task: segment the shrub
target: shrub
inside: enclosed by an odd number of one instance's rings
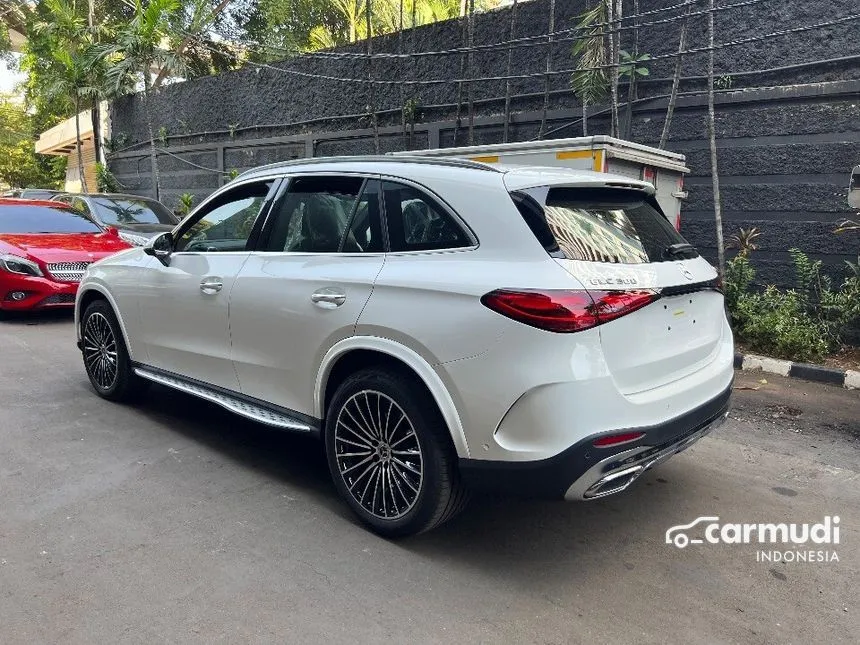
[[[750,291],[755,279],[755,272],[746,254],[740,254],[727,263],[724,282],[726,301],[734,331],[738,339],[748,344],[752,350],[778,357],[803,361],[818,360],[837,348],[845,334],[860,321],[860,275],[856,274],[846,278],[838,290],[833,290],[830,278],[821,273],[821,261],[811,261],[806,254],[797,249],[791,249],[795,270],[795,289],[782,290],[770,285],[760,292]]]
[[[97,163],[95,168],[96,172],[97,190],[103,193],[115,193],[121,191],[121,185],[112,172],[108,169],[106,165],[102,163]]]

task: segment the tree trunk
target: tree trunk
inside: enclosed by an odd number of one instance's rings
[[[671,122],[677,99],[682,67],[682,60],[687,44],[687,31],[690,14],[694,0],[688,0],[685,15],[680,27],[678,53],[676,59],[672,85],[668,106],[660,141],[658,147],[662,149],[667,145]]]
[[[582,132],[583,136],[588,136],[588,109],[587,102],[583,100],[582,105]]]
[[[611,116],[610,135],[614,137],[619,136],[619,116],[618,111],[619,105],[618,92],[619,78],[620,40],[621,0],[606,0],[609,8],[609,22],[612,26],[610,35],[611,49]]]
[[[724,277],[725,269],[725,253],[723,235],[720,189],[718,170],[715,128],[714,81],[714,0],[709,0],[708,27],[709,51],[708,76],[708,113],[707,117],[710,148],[714,211],[719,270],[720,277]]]
[[[144,106],[146,117],[148,133],[150,140],[150,149],[151,167],[153,182],[153,195],[156,200],[160,200],[160,177],[158,165],[157,154],[150,107],[150,92],[149,69],[144,69]]]
[[[511,80],[510,78],[512,71],[513,43],[509,44],[507,56],[505,91],[503,142],[507,143],[509,141],[510,129],[511,105]],[[515,40],[517,9],[517,0],[513,0],[511,11],[511,16],[509,36],[509,40]]]
[[[639,35],[638,23],[639,5],[639,0],[633,0],[633,36],[632,59],[634,62],[631,67],[628,88],[628,94],[625,112],[625,123],[623,137],[629,141],[632,137],[633,104],[637,96],[637,79],[636,68],[637,66],[635,62],[638,57]]]
[[[539,130],[537,137],[539,140],[543,137],[546,127],[547,114],[549,105],[550,82],[552,65],[553,41],[553,34],[555,30],[555,0],[550,0],[549,12],[550,12],[547,39],[547,49],[545,62],[544,95],[542,114]]]
[[[465,74],[466,60],[466,55],[461,52],[460,59],[460,65],[459,74],[460,80],[458,84],[457,97],[457,105],[453,135],[453,146],[456,147],[458,139],[459,130],[461,125],[461,114],[463,98],[463,78]],[[467,42],[468,30],[467,22],[461,18],[463,22],[462,45],[464,48]],[[464,8],[467,0],[462,0]]]
[[[468,78],[470,79],[468,83],[468,116],[469,120],[468,131],[468,141],[469,145],[474,145],[474,107],[473,86],[472,79],[474,75],[474,54],[472,49],[474,45],[474,0],[469,0],[467,21],[468,37]]]
[[[380,150],[376,100],[375,82],[373,77],[372,54],[372,28],[371,24],[372,16],[372,11],[371,0],[366,0],[365,13],[367,37],[366,36],[367,58],[367,67],[369,86],[369,107],[371,114],[371,121],[373,130],[374,150],[375,154],[379,154]]]
[[[417,8],[415,0],[412,1],[411,16],[411,41],[410,48],[412,55],[412,74],[413,80],[418,80],[418,59],[415,55],[416,51],[416,35]],[[410,96],[413,100],[413,108],[410,120],[409,149],[414,149],[415,122],[417,118],[416,112],[419,98],[414,96],[417,85],[413,85],[410,91]]]
[[[404,0],[399,0],[399,7],[398,38],[398,54],[401,56],[398,59],[398,66],[401,72],[402,79],[404,82],[406,77],[404,60],[403,56],[404,52],[403,40],[404,20]],[[406,113],[406,93],[405,82],[399,83],[399,92],[401,108],[402,148],[407,149],[408,143],[408,139]]]
[[[101,146],[101,110],[100,101],[97,97],[92,104],[91,117],[93,131],[93,135],[95,156],[95,163],[102,163]]]
[[[82,146],[80,131],[80,99],[76,96],[74,101],[75,107],[76,146],[79,178],[81,185],[81,192],[88,193],[88,189],[86,181],[85,172],[83,163]]]

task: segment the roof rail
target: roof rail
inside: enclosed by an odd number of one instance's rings
[[[414,156],[360,155],[353,156],[339,156],[304,158],[272,163],[249,169],[237,176],[237,179],[255,174],[262,171],[308,165],[318,165],[335,162],[353,163],[357,162],[378,163],[401,163],[436,166],[441,166],[473,169],[499,173],[501,170],[484,163],[462,159]]]

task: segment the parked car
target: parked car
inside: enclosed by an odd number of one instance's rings
[[[119,232],[121,238],[135,246],[143,246],[156,234],[172,230],[179,221],[171,211],[158,201],[140,196],[108,193],[101,194],[91,193],[89,194],[63,194],[55,196],[53,200],[69,204],[76,210],[83,213],[104,228],[115,227]]]
[[[73,306],[80,278],[89,264],[131,246],[119,238],[115,230],[105,232],[90,220],[66,206],[50,201],[0,198],[0,310],[27,310],[39,308]]]
[[[382,535],[397,536],[428,530],[455,515],[474,487],[573,500],[597,498],[624,490],[644,472],[698,440],[727,417],[733,374],[733,341],[716,272],[660,213],[651,184],[623,177],[569,169],[495,166],[463,160],[361,157],[304,160],[263,167],[242,175],[202,202],[174,232],[159,235],[146,247],[96,263],[87,270],[77,299],[76,326],[85,369],[98,396],[118,402],[133,397],[147,380],[189,393],[271,426],[322,436],[335,487],[362,521]]]
[[[23,189],[13,189],[2,194],[2,197],[10,197],[26,199],[49,199],[55,195],[60,194],[61,191],[49,189],[33,188],[27,188]]]

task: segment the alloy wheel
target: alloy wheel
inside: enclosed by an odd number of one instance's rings
[[[84,360],[88,373],[99,388],[106,390],[113,386],[117,378],[118,371],[117,344],[115,336],[108,320],[102,313],[94,312],[88,317],[84,327],[83,336],[83,346]]]
[[[391,397],[374,390],[362,390],[350,397],[340,409],[334,431],[335,456],[339,472],[350,494],[359,505],[379,519],[392,520],[402,517],[415,506],[422,488],[424,462],[420,445],[413,425],[406,413]]]

